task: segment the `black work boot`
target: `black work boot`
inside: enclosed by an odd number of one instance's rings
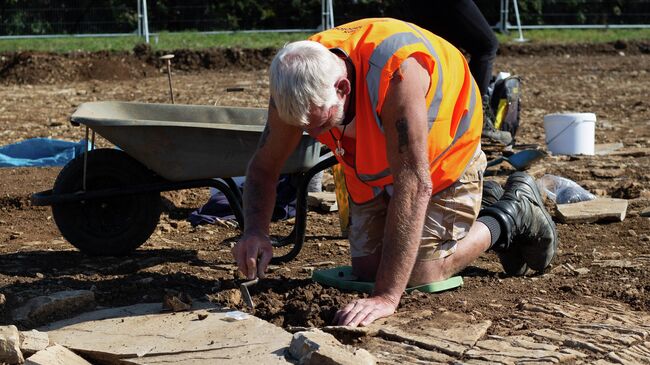
[[[483,183],[482,195],[481,208],[484,208],[490,206],[500,199],[503,195],[504,191],[500,184],[495,181],[489,180],[485,180]]]
[[[533,178],[528,174],[521,172],[515,172],[510,176],[505,184],[503,196],[495,203],[481,211],[481,215],[489,215],[498,220],[502,229],[501,237],[495,245],[495,252],[504,253],[507,258],[517,261],[522,261],[533,270],[542,272],[546,269],[556,254],[558,242],[556,229],[550,215],[544,207],[542,198]],[[508,262],[509,269],[504,263],[504,268],[507,272],[516,268],[518,262]]]
[[[495,118],[488,101],[488,97],[486,95],[483,99],[483,114],[484,116],[482,134],[482,138],[486,138],[490,141],[497,142],[506,146],[512,144],[513,140],[511,133],[507,131],[497,130],[494,124]]]
[[[518,247],[512,247],[506,250],[500,248],[498,243],[494,250],[499,258],[505,273],[510,276],[523,276],[526,272],[528,268],[523,258],[523,255]],[[500,184],[495,181],[487,180],[484,181],[481,208],[483,209],[490,206],[498,201],[504,195],[504,190]]]

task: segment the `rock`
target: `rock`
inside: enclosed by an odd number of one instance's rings
[[[591,170],[591,172],[594,177],[603,178],[612,178],[619,177],[625,174],[625,170],[620,168],[618,169],[595,169]]]
[[[184,292],[180,292],[173,290],[166,290],[163,299],[162,306],[162,310],[167,310],[175,312],[182,311],[191,310],[192,299],[188,294]]]
[[[308,206],[316,208],[326,212],[330,212],[337,211],[338,207],[336,199],[336,194],[333,192],[326,192],[309,192],[307,199]]]
[[[596,144],[594,147],[594,154],[597,155],[607,155],[614,151],[615,151],[624,147],[623,143],[617,142],[618,143],[614,143]]]
[[[243,304],[241,292],[239,289],[229,289],[218,292],[214,295],[211,301],[216,302],[226,307],[236,308],[241,306]]]
[[[650,217],[650,207],[645,207],[647,208],[643,209],[639,215],[642,217]]]
[[[625,219],[628,203],[626,199],[600,198],[594,200],[568,204],[560,204],[556,205],[559,216],[559,220],[563,223],[590,223],[602,221],[622,221]]]
[[[6,301],[6,296],[4,294],[0,293],[0,307],[3,307],[5,305]]]
[[[617,268],[636,268],[644,266],[642,263],[628,260],[599,260],[597,259],[592,262],[592,266],[608,267]]]
[[[54,345],[38,352],[33,355],[26,360],[25,365],[92,365],[92,364],[61,345]]]
[[[585,355],[577,352],[558,348],[557,346],[535,342],[534,339],[528,338],[521,336],[510,336],[503,338],[498,338],[482,340],[477,343],[475,347],[468,351],[465,355],[469,360],[481,360],[493,363],[511,364],[532,362],[537,363],[569,363],[574,362]]]
[[[20,349],[25,356],[29,356],[39,351],[46,349],[50,345],[49,338],[48,334],[46,333],[35,330],[29,331],[21,331],[19,337],[20,335]]]
[[[314,329],[309,331],[298,332],[294,334],[289,347],[290,354],[302,364],[308,365],[327,364],[338,364],[342,365],[347,364],[353,365],[360,364],[376,364],[375,359],[366,350],[360,349],[352,349],[340,343],[333,335],[324,332],[318,329]]]
[[[291,363],[285,358],[292,335],[281,328],[250,315],[234,311],[227,312],[209,303],[196,301],[193,304],[193,311],[173,312],[160,312],[160,303],[149,303],[84,313],[78,317],[50,324],[40,330],[47,331],[52,342],[62,345],[85,357],[94,364],[127,364],[131,365],[158,364],[178,364],[207,365],[228,363],[233,365],[262,364],[267,365]],[[196,320],[199,314],[208,315],[202,320]]]
[[[34,327],[52,320],[65,318],[94,308],[96,304],[93,292],[88,290],[77,290],[73,291],[67,291],[57,292],[47,296],[43,296],[32,298],[24,305],[13,312],[13,316],[15,320],[25,325]]]
[[[0,326],[0,363],[14,364],[23,363],[24,359],[19,347],[19,332],[16,326],[12,325]]]
[[[422,311],[399,312],[383,321],[377,321],[368,326],[372,329],[377,329],[379,336],[402,342],[406,342],[427,350],[443,353],[453,357],[460,357],[480,339],[485,335],[492,322],[476,320],[470,315],[445,311],[434,313],[429,310],[420,310]]]

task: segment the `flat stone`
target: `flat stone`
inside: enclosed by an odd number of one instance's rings
[[[595,169],[591,170],[592,175],[599,178],[613,178],[622,176],[625,174],[625,170],[621,168],[611,169],[597,168],[599,169]]]
[[[637,262],[629,260],[614,259],[608,260],[595,259],[592,263],[593,266],[607,267],[620,268],[629,268],[642,267],[643,265],[641,262]]]
[[[628,203],[626,199],[602,198],[598,198],[593,200],[569,204],[558,204],[557,208],[559,216],[559,220],[563,223],[591,223],[603,221],[622,221],[625,219]]]
[[[356,349],[342,344],[332,335],[316,328],[311,330],[294,333],[289,350],[290,354],[302,364],[307,365],[329,364],[333,365],[337,364],[344,365],[364,365],[362,364],[374,365],[376,362],[372,355],[363,349]]]
[[[492,363],[508,364],[529,363],[567,363],[576,360],[580,355],[576,353],[563,351],[556,346],[534,342],[532,339],[520,336],[508,336],[510,337],[481,340],[477,342],[476,347],[470,350],[465,353],[466,358],[485,361]]]
[[[619,142],[615,143],[594,144],[594,154],[597,155],[606,155],[611,154],[611,153],[624,147],[623,143]]]
[[[28,356],[45,349],[50,345],[49,337],[47,333],[34,330],[29,331],[21,331],[19,337],[20,335],[20,349],[24,356]]]
[[[601,355],[613,353],[618,354],[626,354],[621,356],[636,356],[635,353],[650,353],[648,338],[650,338],[650,316],[643,312],[632,311],[623,304],[611,301],[602,301],[601,306],[589,306],[570,303],[544,303],[540,300],[533,298],[530,303],[525,303],[521,305],[522,312],[521,319],[526,319],[530,328],[539,328],[531,333],[536,337],[550,340],[554,343],[561,343],[563,349],[572,349],[579,352],[593,352]],[[549,323],[555,323],[554,329],[541,328]],[[638,361],[629,363],[644,363]],[[631,352],[627,351],[633,348]]]
[[[115,308],[86,313],[72,319],[51,324],[41,329],[48,332],[51,341],[65,346],[98,362],[113,362],[123,364],[158,364],[177,363],[198,365],[203,364],[287,364],[285,357],[292,335],[281,328],[250,315],[240,312],[227,312],[209,303],[194,302],[192,311],[169,313],[160,313],[160,303],[141,304],[127,307]]]
[[[372,337],[364,340],[364,347],[374,355],[381,364],[401,365],[408,364],[418,364],[445,365],[455,363],[456,359],[448,355],[439,352],[427,350],[421,348],[407,343],[386,340],[378,337]]]
[[[25,365],[92,365],[92,364],[68,349],[60,345],[53,345],[36,353],[28,358],[25,362]]]
[[[468,315],[446,311],[442,312],[433,312],[429,310],[424,310],[419,312],[408,312],[398,313],[384,320],[376,321],[368,327],[377,328],[378,336],[400,342],[407,342],[427,350],[435,351],[458,358],[466,351],[475,345],[478,340],[483,337],[491,325],[491,321],[479,321]]]
[[[642,157],[650,155],[650,148],[639,147],[635,147],[633,148],[628,148],[621,150],[619,150],[608,153],[609,156],[633,157]]]
[[[19,332],[16,326],[12,325],[0,326],[0,363],[14,364],[19,363],[23,363],[24,359],[19,347]]]
[[[54,293],[47,296],[42,296],[33,298],[27,301],[27,303],[13,312],[14,320],[28,326],[34,327],[51,321],[69,317],[78,313],[95,308],[95,302],[94,293],[89,290],[76,290],[74,291],[63,291]]]
[[[324,192],[309,192],[307,198],[307,203],[309,207],[313,207],[326,212],[330,212],[337,211],[338,207],[336,199],[336,194],[333,192],[322,191]]]

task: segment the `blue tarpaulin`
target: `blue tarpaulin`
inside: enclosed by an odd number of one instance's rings
[[[68,141],[44,138],[32,138],[16,143],[0,147],[0,167],[32,167],[37,166],[41,167],[50,166],[63,166],[68,162],[83,152],[85,145],[85,141],[74,142]]]

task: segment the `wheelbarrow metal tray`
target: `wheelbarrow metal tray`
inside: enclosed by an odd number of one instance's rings
[[[252,108],[167,104],[141,103],[110,101],[108,102],[92,102],[81,104],[71,117],[73,123],[84,124],[146,166],[161,176],[171,181],[180,181],[220,177],[224,178],[245,175],[247,165],[255,151],[267,118],[267,110],[262,108]],[[287,161],[282,172],[291,173],[305,171],[317,164],[320,156],[320,144],[304,133],[299,145]]]

